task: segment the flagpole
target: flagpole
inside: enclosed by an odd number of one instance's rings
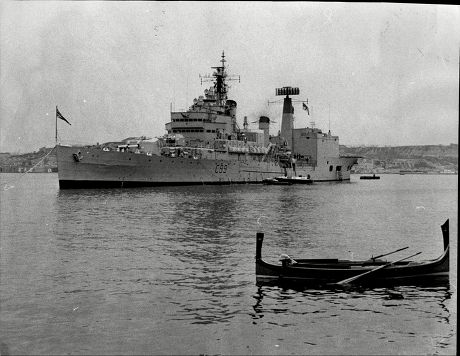
[[[57,107],[56,105],[56,109],[55,122],[55,145],[57,145]]]

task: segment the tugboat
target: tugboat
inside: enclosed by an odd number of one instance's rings
[[[228,98],[228,81],[240,79],[227,73],[225,56],[222,52],[220,65],[215,67],[212,76],[201,77],[202,82],[212,81],[212,85],[204,91],[204,95],[194,99],[188,110],[170,113],[171,121],[166,124],[167,134],[155,141],[145,136],[131,137],[118,142],[108,142],[100,145],[84,146],[56,144],[58,175],[60,189],[129,187],[140,186],[210,184],[261,183],[266,179],[282,177],[296,181],[307,176],[309,181],[350,181],[350,170],[359,157],[342,157],[339,153],[339,138],[315,128],[293,128],[294,109],[290,95],[299,95],[299,89],[290,87],[277,88],[276,95],[284,95],[281,132],[276,136],[269,136],[270,120],[267,116],[260,116],[258,130],[249,130],[246,116],[242,128],[238,125],[236,114],[237,102]],[[60,113],[56,116],[66,121]]]

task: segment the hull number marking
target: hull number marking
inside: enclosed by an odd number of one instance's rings
[[[226,173],[228,165],[223,163],[216,163],[215,172],[216,173]]]

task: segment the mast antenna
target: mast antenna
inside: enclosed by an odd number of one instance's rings
[[[227,73],[225,63],[225,54],[222,50],[221,61],[220,59],[221,64],[220,66],[210,67],[216,71],[211,75],[199,75],[201,83],[201,85],[205,82],[214,82],[214,88],[216,96],[216,100],[219,105],[224,105],[227,99],[228,83],[227,85],[226,81],[232,81],[237,80],[240,82],[240,75],[229,76]]]

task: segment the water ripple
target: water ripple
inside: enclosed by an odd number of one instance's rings
[[[365,258],[409,245],[423,251],[426,258],[437,257],[443,245],[438,225],[448,216],[452,219],[452,236],[456,236],[456,181],[438,183],[435,177],[383,177],[378,185],[349,184],[315,185],[307,188],[255,186],[177,187],[101,190],[59,191],[56,181],[45,175],[34,175],[21,188],[2,191],[1,210],[1,311],[2,315],[0,352],[15,354],[81,353],[86,354],[361,354],[449,354],[456,349],[456,238],[452,242],[452,280],[450,285],[433,288],[408,286],[404,287],[344,290],[256,286],[254,270],[255,231],[265,231],[264,258],[275,263],[282,252],[293,256]],[[416,211],[415,206],[427,207]]]

